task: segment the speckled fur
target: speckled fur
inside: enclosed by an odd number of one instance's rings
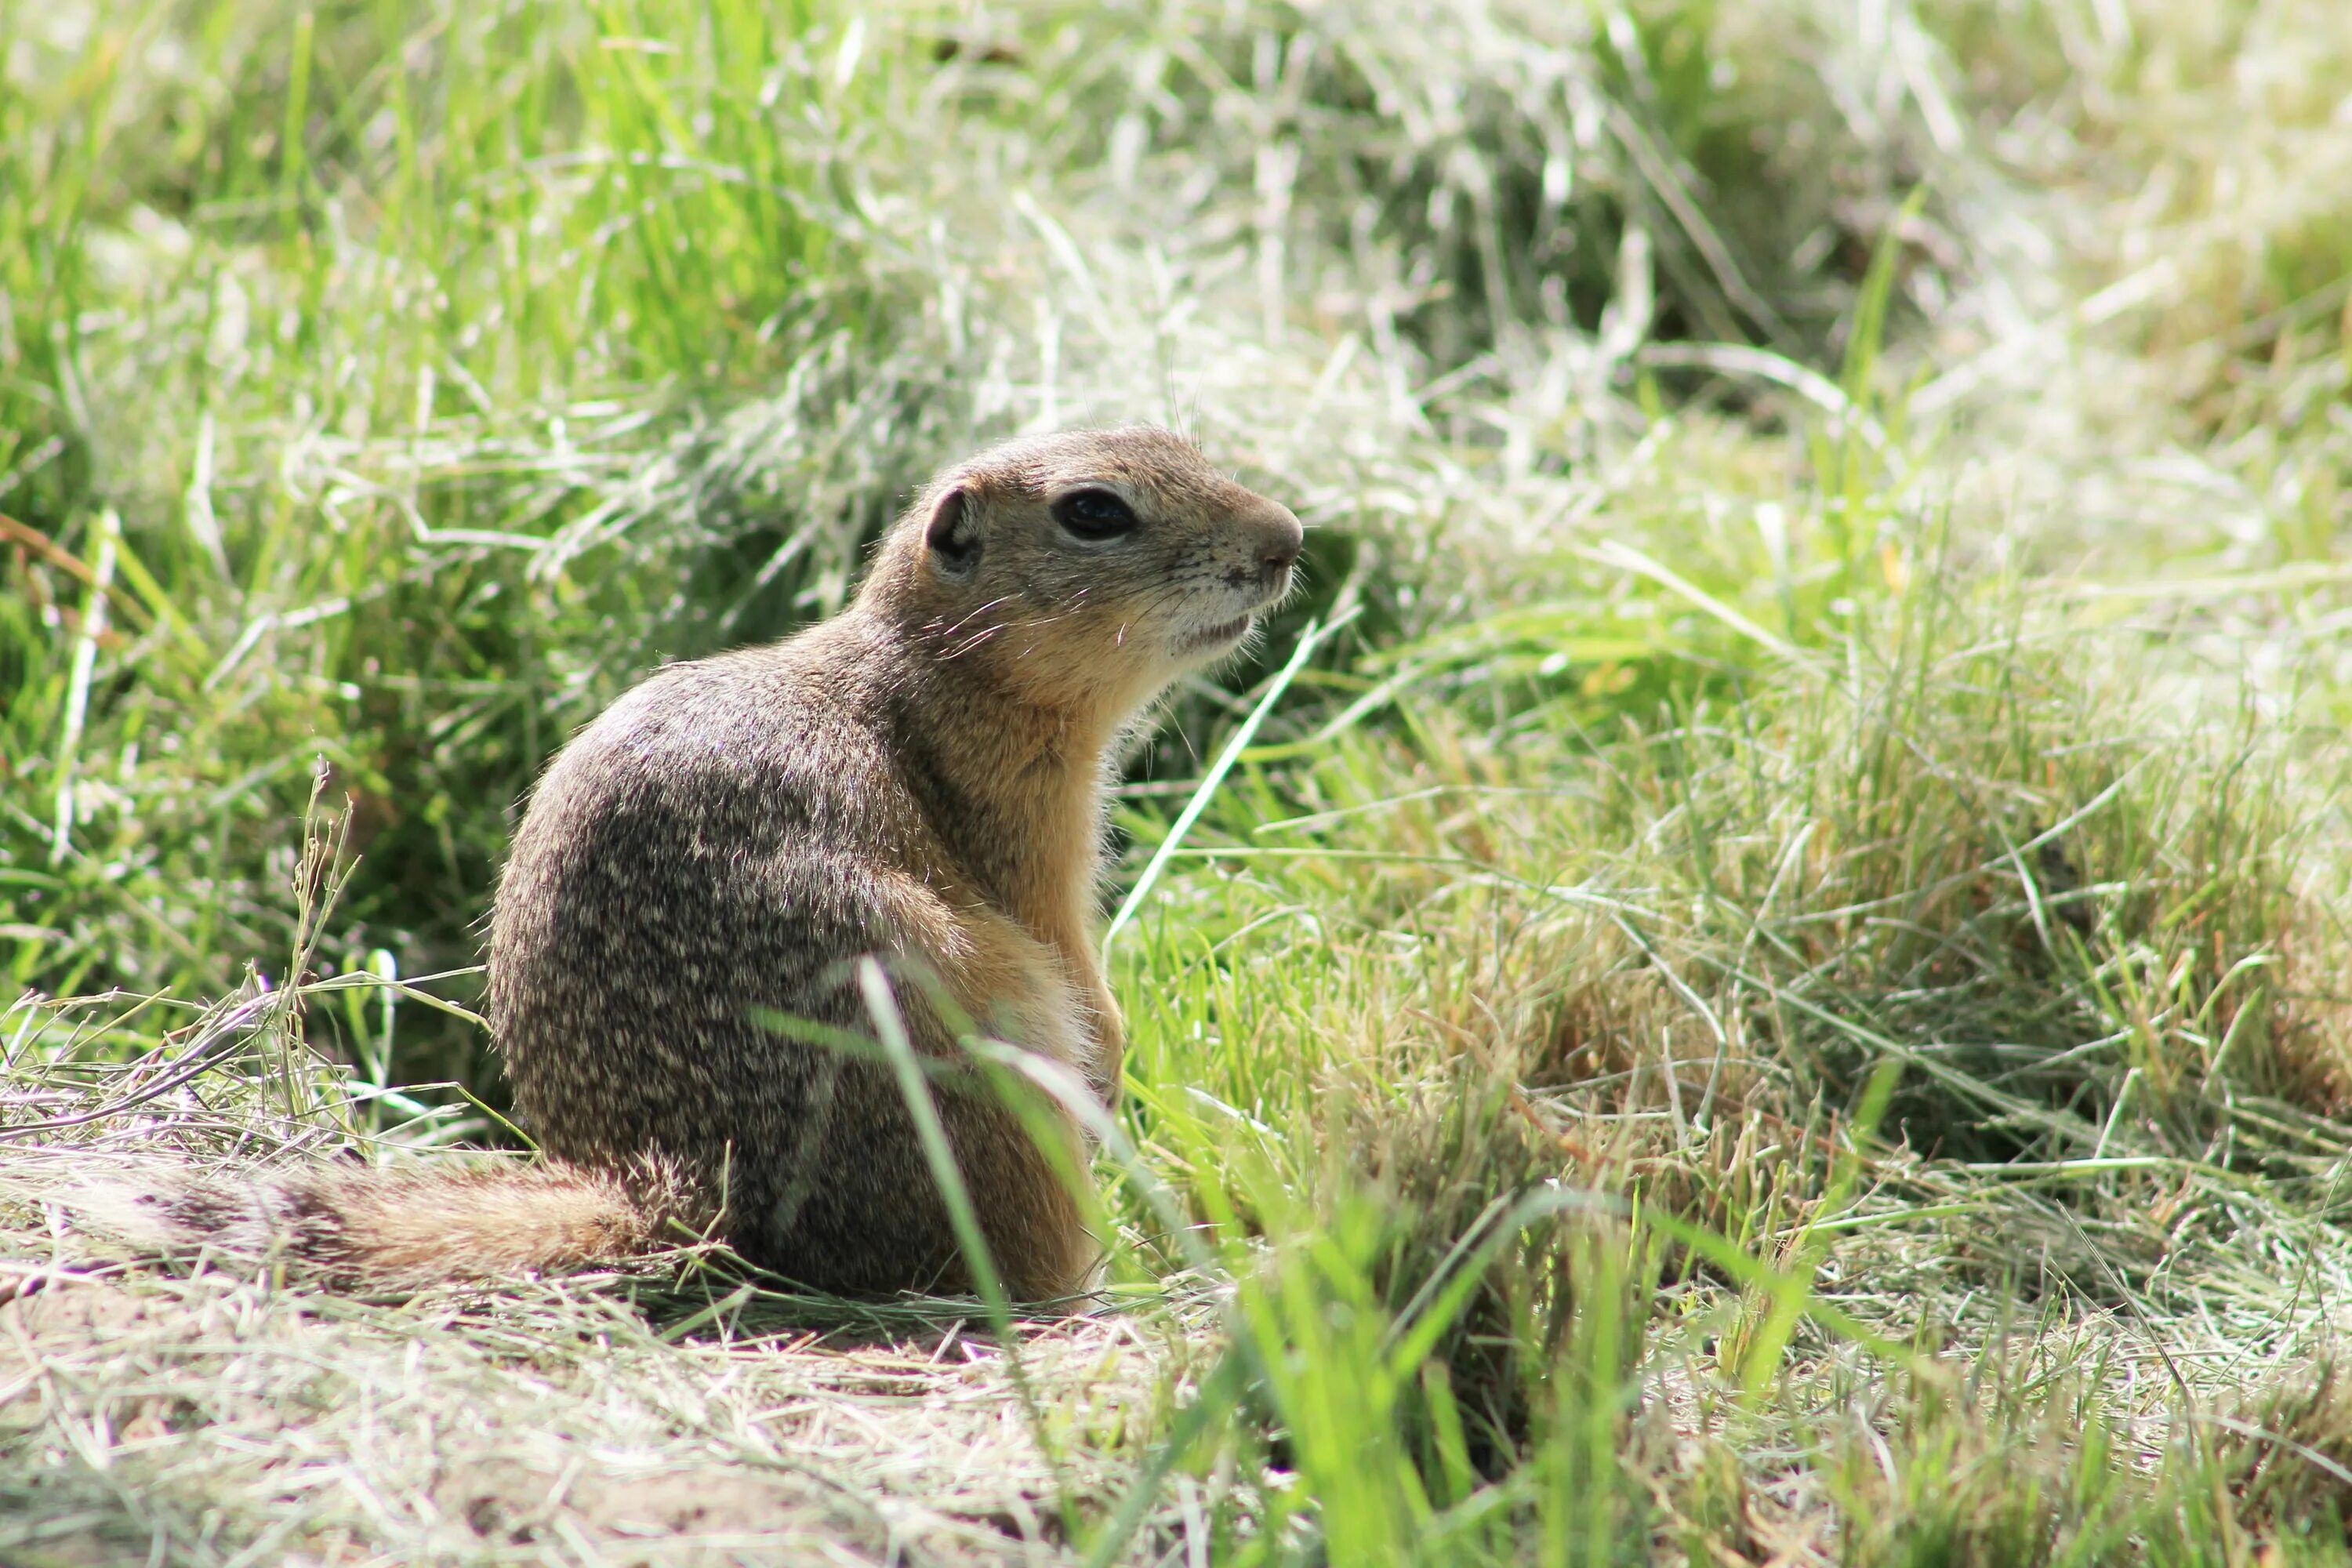
[[[341,1171],[153,1196],[126,1219],[175,1243],[205,1235],[387,1281],[578,1267],[715,1231],[751,1259],[813,1287],[854,1292],[966,1289],[970,1283],[896,1079],[879,1058],[809,1044],[762,1021],[776,1013],[874,1037],[854,969],[867,955],[887,966],[917,1048],[936,1059],[959,1054],[919,976],[999,1037],[1067,1064],[1100,1096],[1118,1083],[1125,1041],[1093,941],[1106,780],[1124,731],[1178,673],[1227,654],[1289,584],[1301,533],[1288,510],[1219,476],[1190,442],[1161,430],[1135,428],[1052,436],[1000,447],[936,478],[883,542],[852,607],[787,641],[662,669],[617,702],[558,756],[530,803],[497,898],[489,951],[489,1012],[520,1117],[551,1159],[536,1172],[397,1175]],[[966,1076],[933,1095],[998,1268],[1020,1297],[1049,1300],[1083,1288],[1098,1254],[1071,1193],[1021,1120]],[[1083,540],[1055,521],[1055,500],[1089,486],[1122,496],[1140,524],[1117,541]],[[1056,1138],[1081,1148],[1077,1120],[1055,1108]]]
[[[84,1226],[154,1253],[206,1253],[218,1262],[247,1268],[289,1261],[336,1282],[399,1288],[453,1279],[488,1279],[590,1267],[688,1244],[697,1238],[688,1223],[710,1211],[698,1185],[658,1160],[640,1160],[602,1170],[563,1165],[415,1166],[376,1168],[326,1163],[291,1172],[205,1171],[160,1163],[141,1164],[79,1183],[61,1195],[65,1207]]]
[[[877,954],[898,976],[934,975],[971,1018],[1075,1068],[1101,1094],[1118,1081],[1124,1040],[1092,940],[1105,780],[1122,731],[1181,668],[1230,650],[1197,636],[1262,609],[1286,590],[1300,533],[1289,511],[1220,477],[1188,441],[1155,429],[1030,439],[992,451],[936,479],[884,542],[854,606],[785,643],[663,669],[574,740],[546,774],[517,837],[495,909],[489,1007],[521,1117],[554,1158],[596,1168],[650,1152],[674,1160],[725,1200],[724,1235],[748,1258],[813,1286],[842,1290],[954,1289],[969,1283],[898,1085],[882,1061],[799,1042],[760,1021],[765,1009],[870,1036],[853,961]],[[1052,1298],[1080,1287],[1097,1255],[1071,1194],[1014,1115],[984,1091],[934,1095],[997,1263],[1021,1296]],[[1053,500],[1082,485],[1115,489],[1141,519],[1136,532],[1108,543],[1073,539],[1051,517]],[[897,987],[919,1049],[949,1056],[953,1040],[916,984]]]

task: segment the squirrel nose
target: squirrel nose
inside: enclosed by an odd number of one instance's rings
[[[1260,553],[1261,563],[1270,574],[1279,574],[1294,564],[1303,549],[1303,528],[1296,516],[1286,508],[1279,508],[1278,519],[1273,522]]]

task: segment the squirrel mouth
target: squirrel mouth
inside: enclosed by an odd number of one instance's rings
[[[1233,620],[1192,633],[1183,642],[1181,651],[1187,654],[1203,653],[1236,642],[1249,631],[1255,621],[1255,616],[1246,614]]]

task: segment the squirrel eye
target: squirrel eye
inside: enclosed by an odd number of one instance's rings
[[[1106,540],[1127,532],[1138,526],[1138,519],[1124,500],[1109,490],[1096,489],[1078,489],[1058,500],[1053,510],[1058,524],[1070,534],[1084,540]]]

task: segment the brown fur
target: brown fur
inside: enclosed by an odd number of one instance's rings
[[[287,1259],[341,1281],[401,1288],[452,1279],[490,1279],[539,1271],[565,1271],[645,1255],[695,1240],[688,1225],[706,1208],[691,1185],[657,1163],[640,1162],[614,1172],[560,1165],[411,1166],[377,1169],[331,1164],[267,1174],[131,1165],[111,1175],[82,1181],[66,1194],[67,1205],[80,1220],[152,1252],[207,1252],[226,1262],[251,1267]]]
[[[869,954],[884,962],[917,1049],[950,1068],[961,1054],[927,980],[995,1036],[1061,1061],[1106,1099],[1118,1082],[1125,1040],[1093,940],[1105,783],[1126,730],[1178,673],[1226,654],[1288,584],[1302,536],[1287,510],[1219,476],[1188,441],[1157,429],[1047,436],[999,447],[938,477],[887,537],[852,607],[785,642],[663,669],[613,706],[551,764],[519,831],[497,900],[490,945],[490,1012],[520,1117],[556,1163],[544,1171],[431,1189],[377,1175],[322,1177],[307,1189],[334,1220],[313,1250],[385,1277],[562,1268],[645,1249],[677,1226],[716,1229],[750,1259],[814,1287],[856,1291],[967,1288],[971,1283],[893,1071],[873,1053],[832,1050],[763,1022],[773,1012],[870,1039],[874,1030],[852,966]],[[1076,1118],[1049,1106],[1055,1152],[969,1071],[937,1079],[933,1098],[996,1263],[1017,1295],[1043,1300],[1081,1289],[1098,1253],[1057,1165],[1084,1146]],[[1088,538],[1070,499],[1084,490],[1119,498],[1137,523],[1117,538]],[[614,1172],[670,1171],[658,1193]]]

